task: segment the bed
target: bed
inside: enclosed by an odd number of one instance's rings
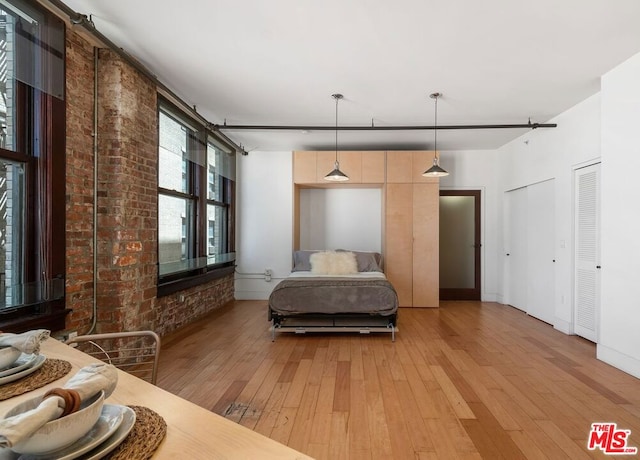
[[[272,340],[275,340],[276,332],[294,332],[300,334],[311,332],[358,332],[365,335],[374,332],[383,332],[390,333],[393,342],[397,331],[398,298],[395,290],[382,271],[380,255],[374,252],[341,251],[295,251],[294,256],[294,263],[291,275],[276,286],[269,297],[268,318],[271,322]]]

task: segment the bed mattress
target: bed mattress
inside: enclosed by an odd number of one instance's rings
[[[319,275],[309,272],[299,271],[293,273],[275,287],[269,298],[270,320],[273,313],[279,316],[290,316],[312,314],[366,314],[382,316],[390,316],[396,314],[398,307],[398,298],[395,290],[382,272],[361,272],[349,275]]]

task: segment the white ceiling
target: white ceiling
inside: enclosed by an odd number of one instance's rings
[[[436,91],[444,93],[438,104],[438,125],[483,124],[543,123],[600,90],[599,77],[640,50],[640,0],[395,0],[178,0],[65,0],[66,4],[81,14],[91,15],[97,29],[149,68],[168,87],[212,123],[288,125],[335,126],[335,103],[330,94],[343,93],[345,98],[339,105],[339,125],[433,125],[434,101],[427,96]],[[248,150],[334,149],[336,132],[263,131],[224,131]],[[433,148],[433,131],[340,131],[339,149]],[[494,149],[525,133],[526,129],[508,130],[438,131],[438,149]]]

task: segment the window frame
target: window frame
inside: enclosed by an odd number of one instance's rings
[[[187,148],[187,155],[196,154],[197,148],[204,149],[204,165],[190,159],[187,163],[187,173],[188,179],[187,190],[182,192],[160,186],[160,163],[158,163],[158,204],[161,195],[193,200],[193,212],[187,218],[187,228],[191,227],[195,234],[187,237],[187,259],[181,263],[166,263],[165,268],[173,264],[174,270],[167,269],[163,272],[160,260],[160,244],[158,236],[158,297],[160,297],[232,274],[235,270],[235,181],[224,177],[223,201],[209,199],[209,167],[206,159],[209,138],[215,139],[215,143],[227,147],[227,143],[220,139],[205,125],[195,120],[159,94],[158,101],[158,152],[160,152],[160,117],[162,112],[179,123],[184,125],[195,133],[191,143],[199,143],[198,147],[194,147],[193,152]],[[223,254],[211,256],[208,254],[209,224],[207,209],[209,205],[223,207],[226,211],[226,250]],[[160,235],[160,207],[158,213],[158,235]],[[228,151],[233,152],[233,148],[228,145]]]
[[[3,308],[0,317],[0,329],[6,332],[19,332],[35,328],[58,330],[64,329],[66,315],[72,310],[65,308],[66,235],[66,190],[66,112],[65,91],[66,71],[64,65],[66,49],[63,45],[61,50],[46,48],[49,53],[61,52],[62,68],[56,68],[61,73],[55,75],[56,65],[46,53],[34,54],[30,65],[37,67],[45,78],[62,78],[62,94],[52,95],[45,90],[36,88],[13,77],[15,104],[15,141],[13,150],[0,148],[0,158],[24,164],[25,172],[24,249],[24,270],[23,275],[24,295],[22,303]],[[44,26],[39,37],[42,44],[51,44],[55,33],[65,43],[66,29],[62,20],[37,5],[29,5],[42,15]],[[31,291],[39,290],[45,287],[51,287],[44,296],[30,295]]]

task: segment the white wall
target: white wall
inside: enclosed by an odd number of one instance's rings
[[[338,189],[300,189],[300,249],[344,249],[381,252],[382,242],[382,188],[340,188]]]
[[[558,128],[531,130],[496,151],[485,150],[447,151],[441,153],[441,166],[451,173],[440,181],[440,189],[478,189],[482,191],[481,215],[482,253],[482,281],[481,300],[503,302],[505,292],[504,279],[505,251],[503,245],[503,204],[504,192],[550,179],[555,179],[556,189],[556,264],[555,327],[569,334],[572,311],[573,276],[572,271],[572,233],[573,167],[598,160],[600,153],[600,95],[595,95],[548,122],[558,123]]]
[[[267,151],[253,151],[247,156],[237,157],[238,209],[237,223],[235,299],[267,299],[277,282],[289,275],[291,268],[293,241],[293,208],[292,151],[279,152]],[[358,250],[381,250],[381,189],[316,190],[312,194],[302,193],[307,202],[301,202],[301,211],[307,214],[302,220],[302,226],[314,225],[309,212],[313,208],[319,206],[318,200],[324,202],[325,209],[335,211],[338,216],[357,215],[357,219],[343,220],[343,225],[338,225],[339,231],[324,232],[323,237],[328,245],[321,248],[344,248]],[[266,281],[263,274],[266,268],[273,270],[271,281]],[[314,246],[317,242],[317,238],[306,243]],[[377,225],[369,226],[375,220]],[[326,192],[320,195],[315,192]]]
[[[505,264],[503,242],[503,206],[504,192],[555,178],[555,307],[555,316],[554,327],[566,333],[571,333],[573,289],[573,172],[575,167],[599,161],[600,153],[600,95],[596,94],[549,121],[559,125],[555,128],[531,130],[498,150],[496,167],[498,171],[497,181],[499,185],[498,194],[496,231],[498,240],[498,281],[500,293],[505,293],[502,278]]]
[[[292,209],[293,197],[292,174],[292,151],[280,152],[265,152],[253,151],[247,156],[237,157],[238,210],[236,238],[236,265],[235,299],[266,299],[278,280],[285,277],[290,273],[292,256]],[[273,271],[272,281],[267,282],[261,274],[268,268]]]
[[[496,164],[496,152],[492,150],[471,150],[467,151],[449,151],[441,152],[440,159],[441,166],[451,174],[440,179],[440,189],[481,190],[481,300],[486,301],[497,301],[500,295],[497,275],[498,259],[497,221],[498,187],[495,164]]]
[[[640,378],[640,312],[638,297],[634,290],[638,282],[640,273],[640,218],[637,204],[634,200],[638,198],[638,173],[640,166],[640,59],[639,53],[602,77],[602,154],[601,177],[602,190],[601,199],[602,214],[601,227],[601,258],[602,262],[601,287],[600,331],[597,354],[599,358]]]

